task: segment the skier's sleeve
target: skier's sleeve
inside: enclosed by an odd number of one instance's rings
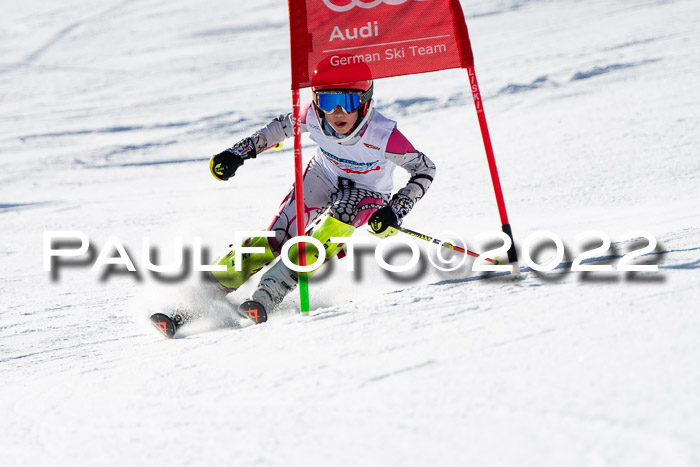
[[[293,113],[289,113],[285,115],[280,115],[274,119],[264,127],[254,133],[252,137],[258,154],[294,135],[293,130]],[[311,102],[301,106],[301,118],[300,120],[302,133],[307,131],[306,124],[306,116],[311,104]]]
[[[409,197],[411,201],[411,205],[423,197],[429,188],[434,178],[436,170],[435,164],[423,153],[415,149],[405,136],[396,128],[395,128],[387,143],[386,158],[410,173],[411,177],[407,184],[398,191],[395,197],[400,195]]]
[[[252,136],[244,138],[229,148],[211,157],[209,167],[213,176],[219,180],[225,181],[234,176],[238,168],[243,165],[244,161],[255,157],[259,154],[289,137],[293,136],[293,115],[290,113],[286,115],[281,115],[274,119],[263,128],[255,132]],[[310,107],[310,103],[301,107],[301,132],[307,131],[306,124],[306,116]]]

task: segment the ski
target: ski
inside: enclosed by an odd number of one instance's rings
[[[173,338],[177,329],[176,325],[170,317],[162,313],[156,313],[152,315],[151,314],[150,319],[154,326],[158,329],[164,334],[166,338]]]
[[[181,309],[176,308],[173,314],[169,316],[163,313],[156,313],[150,316],[150,319],[154,326],[162,332],[168,339],[173,338],[181,326],[190,320],[191,314]]]
[[[150,320],[152,323],[166,338],[171,339],[175,337],[182,326],[202,316],[202,312],[197,312],[187,311],[181,307],[177,307],[172,314],[158,312],[151,315]],[[236,316],[238,316],[249,319],[257,324],[264,323],[267,319],[267,314],[263,305],[255,301],[249,300],[231,310],[234,313],[229,317],[234,320],[233,327],[242,327],[235,324]]]
[[[238,307],[238,311],[240,315],[253,321],[257,324],[261,324],[267,321],[267,314],[265,309],[263,305],[256,301],[252,300],[247,300]]]

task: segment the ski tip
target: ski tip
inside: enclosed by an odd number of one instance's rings
[[[239,305],[238,312],[242,315],[252,320],[257,324],[263,323],[267,321],[267,314],[265,309],[263,305],[256,301],[252,300],[248,300]]]
[[[174,337],[175,333],[175,326],[171,318],[165,314],[159,313],[151,315],[150,319],[154,326],[158,329],[164,334],[166,338],[170,339]]]

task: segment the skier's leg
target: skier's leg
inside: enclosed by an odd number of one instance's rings
[[[264,273],[258,287],[252,294],[250,300],[245,302],[239,307],[240,311],[259,324],[267,320],[267,311],[270,311],[280,303],[288,293],[294,290],[298,282],[298,273],[290,268],[280,260]],[[343,245],[330,242],[331,237],[350,237],[356,228],[329,216],[324,219],[314,230],[311,236],[319,241],[324,247],[327,260],[335,256]],[[307,264],[314,264],[319,259],[319,252],[313,244],[307,242],[306,249]],[[289,251],[289,258],[293,263],[298,264],[298,244],[294,244]]]
[[[250,278],[250,276],[256,273],[276,257],[272,251],[267,237],[254,237],[245,240],[242,245],[246,247],[260,247],[264,248],[264,252],[260,253],[243,253],[240,268],[240,270],[236,272],[235,256],[233,248],[225,255],[217,259],[214,263],[216,265],[226,265],[226,271],[213,271],[212,275],[222,287],[223,292],[230,292],[238,288]]]
[[[329,242],[331,237],[351,237],[356,227],[366,224],[373,213],[388,201],[388,195],[353,187],[344,188],[333,194],[332,201],[325,219],[312,229],[311,236],[324,245],[327,260],[332,259],[344,245]],[[319,253],[314,245],[307,243],[307,253],[306,264],[313,264],[319,257]],[[295,244],[290,250],[290,259],[298,265],[298,248]]]
[[[304,231],[306,232],[311,224],[327,209],[332,200],[337,188],[323,172],[320,166],[312,159],[304,173],[304,200],[305,208]],[[267,230],[272,232],[276,235],[270,238],[270,243],[272,250],[276,257],[280,254],[283,244],[297,235],[296,201],[295,196],[295,186],[293,186],[281,205],[279,213],[272,221]]]
[[[318,240],[324,247],[327,260],[335,256],[343,245],[330,242],[331,237],[350,237],[357,226],[366,224],[370,216],[384,204],[388,201],[388,196],[368,190],[353,188],[342,189],[333,195],[333,203],[330,207],[328,215],[318,226],[313,229],[312,237]],[[250,300],[241,305],[239,310],[245,313],[257,323],[264,322],[267,318],[267,311],[270,311],[282,301],[287,294],[295,288],[298,281],[298,274],[280,261],[263,275],[259,286],[253,293]],[[307,243],[307,264],[313,264],[319,258],[319,252],[312,244]],[[292,262],[298,265],[298,248],[295,244],[290,250],[289,255]]]
[[[246,282],[250,277],[279,256],[282,246],[288,239],[296,235],[296,206],[294,185],[281,204],[279,213],[274,218],[267,230],[274,233],[274,237],[255,237],[246,240],[243,245],[247,247],[263,247],[265,252],[242,255],[242,261],[240,271],[236,271],[233,249],[215,261],[214,265],[225,265],[228,270],[221,272],[212,272],[213,276],[226,291],[230,292],[236,289]],[[325,176],[318,165],[311,162],[304,173],[304,194],[306,218],[305,227],[315,220],[327,207],[335,188]]]
[[[320,241],[325,250],[326,261],[330,260],[342,249],[343,245],[329,242],[331,237],[350,237],[357,227],[366,224],[373,213],[388,201],[388,196],[367,190],[352,187],[339,190],[332,196],[332,203],[329,208],[327,217],[317,226],[313,228],[312,237]],[[313,244],[307,244],[306,264],[313,264],[319,257],[319,253]],[[298,265],[298,248],[295,244],[290,250],[290,259]]]

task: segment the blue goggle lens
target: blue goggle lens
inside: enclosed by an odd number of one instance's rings
[[[318,106],[325,112],[331,113],[338,105],[346,112],[350,113],[357,109],[360,105],[360,97],[358,94],[350,93],[317,93],[318,101]]]

